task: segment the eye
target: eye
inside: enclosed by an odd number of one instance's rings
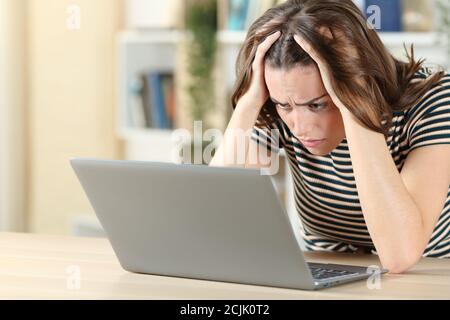
[[[275,107],[276,105],[276,109],[277,108],[284,111],[288,111],[292,109],[291,106],[287,105],[276,104]]]
[[[309,105],[309,108],[314,111],[319,111],[324,109],[327,105],[326,101],[325,103],[317,103]]]

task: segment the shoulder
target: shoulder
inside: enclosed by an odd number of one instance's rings
[[[415,105],[405,111],[406,121],[406,131],[407,137],[411,149],[432,144],[450,144],[450,74],[446,73],[438,82],[432,86]],[[427,79],[436,72],[429,68],[422,68],[415,76],[414,80],[419,81],[422,79]]]
[[[422,104],[430,101],[430,100],[438,98],[440,100],[447,99],[449,98],[450,84],[450,74],[445,71],[443,77],[435,84],[432,87],[427,93],[423,95],[422,99],[417,104]],[[423,67],[416,73],[412,81],[421,81],[426,80],[440,71],[436,69],[429,67]]]
[[[406,110],[407,117],[413,119],[418,117],[422,115],[429,114],[438,109],[444,112],[450,112],[450,73],[445,73],[443,77],[437,83],[433,85],[431,89],[427,91],[419,101],[413,106]],[[413,81],[418,81],[425,80],[432,76],[437,71],[434,71],[430,68],[421,68],[416,74]]]

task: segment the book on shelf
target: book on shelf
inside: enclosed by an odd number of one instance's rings
[[[137,80],[135,78],[131,81],[128,106],[130,114],[131,126],[137,128],[172,129],[175,125],[175,99],[174,76],[172,72],[159,72],[151,71],[139,75]]]
[[[366,16],[366,18],[379,13],[379,23],[380,29],[376,29],[381,32],[430,32],[434,29],[433,8],[433,0],[353,0],[361,9]]]
[[[377,31],[382,32],[401,32],[403,28],[402,27],[402,7],[401,0],[365,0],[365,11],[366,17],[370,18],[371,16],[370,22],[375,25]]]
[[[175,110],[175,87],[173,74],[163,74],[162,77],[162,83],[165,100],[166,115],[168,123],[168,127],[170,128],[174,128],[175,126],[175,115],[176,117]]]
[[[148,82],[148,78],[144,75],[140,75],[142,86],[141,97],[142,95],[142,104],[141,109],[142,109],[145,116],[145,127],[147,128],[151,128],[153,122],[152,118],[151,97],[150,90],[150,86]]]
[[[145,113],[144,104],[144,98],[143,94],[144,84],[140,77],[135,77],[130,80],[130,83],[128,89],[128,94],[129,120],[132,126],[136,128],[145,128],[148,120]]]
[[[152,72],[147,74],[150,96],[150,107],[152,112],[151,115],[153,121],[152,123],[152,127],[163,129],[169,128],[167,118],[167,114],[165,108],[165,100],[163,88],[162,83],[162,76],[158,73]]]
[[[236,31],[243,30],[245,26],[245,21],[248,14],[249,0],[229,0],[229,12],[227,28],[229,30]]]
[[[247,30],[253,22],[269,9],[278,3],[284,1],[274,0],[226,0],[219,6],[220,14],[219,18],[220,24],[220,28],[233,31],[238,31]]]

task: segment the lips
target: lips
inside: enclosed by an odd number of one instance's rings
[[[316,147],[320,145],[320,144],[324,142],[325,139],[320,139],[322,140],[300,140],[302,144],[306,147]]]

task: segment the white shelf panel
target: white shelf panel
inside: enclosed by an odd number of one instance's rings
[[[153,129],[147,128],[124,128],[119,130],[119,137],[125,140],[150,139],[157,139],[159,138],[167,140],[169,138],[170,138],[173,132],[172,130]]]
[[[405,43],[415,43],[416,46],[430,46],[445,42],[445,40],[439,33],[435,32],[384,32],[379,35],[386,46],[401,46]],[[244,42],[246,35],[246,31],[220,31],[218,34],[218,39],[219,43],[226,45],[240,45]]]
[[[232,31],[224,30],[218,32],[217,37],[218,41],[222,44],[235,45],[240,45],[244,42],[247,32],[245,31]]]
[[[444,39],[439,33],[435,32],[399,32],[401,33],[394,32],[390,33],[386,32],[380,34],[382,40],[385,45],[390,46],[401,46],[405,43],[413,43],[417,46],[422,47],[426,47],[435,45],[444,44]]]
[[[131,43],[140,44],[177,44],[185,38],[184,33],[178,30],[163,30],[129,30],[123,31],[118,34],[118,41],[121,43],[126,43],[133,44]]]

